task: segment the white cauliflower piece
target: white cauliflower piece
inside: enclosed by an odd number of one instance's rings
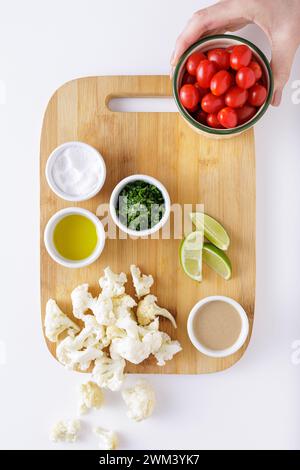
[[[59,343],[56,349],[56,354],[57,358],[65,367],[69,369],[73,369],[77,368],[83,371],[87,370],[90,366],[92,361],[102,356],[102,352],[99,346],[90,346],[84,347],[84,343],[88,340],[90,334],[90,330],[84,328],[78,335],[74,337],[68,336],[63,340]]]
[[[114,450],[117,448],[118,444],[118,439],[116,433],[110,430],[106,430],[106,429],[100,427],[96,427],[95,429],[94,427],[94,433],[100,437],[100,440],[99,445],[100,449],[109,450]]]
[[[152,275],[148,275],[142,274],[141,273],[140,269],[136,266],[135,265],[131,265],[130,267],[130,271],[132,276],[133,283],[137,297],[139,298],[144,296],[150,293],[150,289],[154,282]]]
[[[134,364],[138,364],[144,361],[151,353],[149,344],[145,343],[138,339],[133,338],[128,336],[121,338],[117,338],[113,340],[110,346],[110,354],[113,359],[118,359],[116,358],[121,357]]]
[[[154,295],[148,295],[138,303],[137,312],[137,317],[139,325],[145,325],[149,324],[153,320],[154,320],[156,316],[162,316],[170,320],[175,329],[177,328],[176,321],[172,315],[167,309],[159,307],[156,303],[157,299]]]
[[[106,335],[106,329],[104,325],[100,325],[94,315],[85,315],[84,321],[85,325],[84,329],[81,331],[82,337],[84,334],[85,338],[82,344],[83,347],[91,346],[95,346],[102,349],[108,346],[110,342]]]
[[[96,359],[94,367],[92,373],[92,377],[99,387],[103,388],[107,388],[113,391],[119,390],[123,382],[124,378],[125,360],[118,356],[114,359],[109,357],[106,353],[102,353],[102,356]]]
[[[103,405],[104,399],[104,395],[102,391],[98,385],[92,381],[88,381],[80,386],[79,412],[81,414],[85,414],[90,408],[99,409]]]
[[[117,297],[125,293],[125,289],[124,285],[127,281],[127,277],[125,273],[116,274],[112,271],[110,267],[106,267],[104,270],[104,276],[99,279],[99,283],[102,290],[102,294],[106,297],[111,297],[109,298]]]
[[[67,330],[71,330],[75,332],[81,330],[68,316],[64,314],[53,299],[49,299],[46,306],[46,312],[44,325],[45,327],[45,334],[48,339],[52,342],[57,342],[60,334]]]
[[[156,400],[154,390],[147,381],[141,380],[134,387],[126,389],[122,391],[122,396],[126,404],[128,409],[127,414],[128,417],[136,421],[140,421],[145,419],[151,416],[153,412]]]
[[[132,325],[130,318],[128,326],[126,324],[128,319],[121,319],[123,320],[117,323],[126,328],[127,335],[123,337],[119,337],[113,339],[110,346],[110,356],[115,359],[121,356],[128,361],[134,364],[138,364],[142,362],[150,356],[159,350],[162,344],[162,333],[158,331],[159,324],[157,319],[149,325],[141,328],[135,321]]]
[[[136,301],[129,295],[125,294],[120,296],[112,299],[113,307],[113,311],[116,319],[124,317],[130,315],[134,318],[134,314],[132,309],[137,305]]]
[[[102,293],[101,293],[95,302],[92,310],[96,318],[98,323],[102,325],[110,325],[114,323],[115,321],[115,316],[113,310],[113,303],[112,298],[108,297],[107,297]]]
[[[73,315],[79,319],[83,319],[85,315],[86,311],[90,309],[93,310],[95,302],[95,300],[91,294],[88,290],[89,286],[88,284],[82,284],[75,288],[71,293],[71,297],[73,309]]]
[[[161,332],[162,338],[162,344],[160,348],[154,354],[154,355],[157,360],[157,365],[161,366],[165,366],[165,361],[171,360],[176,353],[181,352],[182,348],[180,344],[177,340],[171,340],[171,339],[167,333]]]
[[[54,442],[74,442],[77,440],[80,429],[80,420],[75,420],[65,421],[61,420],[56,423],[51,430],[50,435],[50,440]]]

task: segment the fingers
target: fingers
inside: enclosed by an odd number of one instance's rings
[[[206,8],[195,13],[189,21],[187,25],[176,41],[175,49],[171,58],[171,65],[175,66],[181,55],[195,42],[201,37],[208,34],[237,29],[244,26],[249,23],[246,10],[242,11],[241,2],[234,0],[227,0]]]
[[[294,57],[297,47],[292,43],[287,44],[287,40],[286,42],[281,40],[273,42],[272,47],[272,58],[271,65],[273,73],[274,81],[274,92],[272,102],[272,106],[279,106],[281,101],[283,90],[289,78],[291,69],[293,63]]]

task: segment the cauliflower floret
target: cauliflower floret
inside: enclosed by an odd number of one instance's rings
[[[113,340],[110,346],[110,354],[113,359],[118,359],[116,358],[121,357],[134,364],[138,364],[144,361],[151,353],[149,344],[143,342],[138,339],[127,336],[123,338],[117,338]]]
[[[91,381],[89,381],[80,385],[79,414],[85,414],[90,408],[99,409],[103,404],[104,400],[104,396],[102,391],[97,384]]]
[[[102,293],[101,293],[95,302],[92,310],[96,318],[98,323],[102,325],[110,325],[114,323],[115,321],[115,316],[113,310],[113,303],[112,298],[108,297],[107,297]]]
[[[112,431],[99,427],[95,427],[97,428],[94,428],[94,433],[100,437],[100,440],[99,445],[100,449],[110,450],[114,450],[117,448],[118,444],[118,439],[116,433]]]
[[[112,299],[113,307],[113,311],[116,319],[117,319],[130,315],[134,318],[134,314],[132,309],[137,305],[135,301],[130,295],[126,294],[125,294],[118,297],[116,297]]]
[[[65,421],[61,420],[56,423],[51,430],[50,435],[50,440],[54,442],[76,442],[80,428],[80,420],[75,420]]]
[[[88,339],[90,335],[90,331],[89,328],[84,328],[76,337],[68,336],[63,340],[59,343],[56,349],[56,354],[57,358],[66,368],[71,369],[79,368],[82,372],[86,370],[90,367],[92,361],[102,356],[102,352],[100,346],[90,346],[84,347],[84,344]]]
[[[99,324],[96,319],[94,315],[85,315],[84,321],[85,327],[81,332],[82,336],[84,330],[85,334],[85,338],[86,338],[82,344],[83,347],[92,346],[96,346],[101,349],[102,349],[108,346],[110,342],[106,335],[106,330],[105,326]]]
[[[140,269],[136,266],[131,264],[130,268],[131,276],[132,274],[133,283],[136,293],[137,297],[139,298],[146,295],[150,293],[150,289],[153,284],[154,281],[152,275],[148,275],[142,274],[141,276],[141,272]]]
[[[165,366],[165,361],[171,360],[176,353],[181,352],[182,348],[180,344],[177,340],[171,340],[171,339],[167,333],[161,332],[162,338],[162,344],[160,348],[154,354],[154,355],[157,360],[157,365],[161,366]]]
[[[86,311],[90,309],[93,310],[95,302],[95,300],[91,294],[88,290],[89,287],[88,284],[82,284],[75,288],[71,293],[71,297],[73,309],[73,315],[79,319],[83,319]]]
[[[136,322],[130,323],[127,327],[127,318],[119,322],[126,329],[127,335],[123,337],[113,339],[110,346],[110,356],[115,359],[120,356],[134,364],[138,364],[142,362],[150,356],[150,354],[157,352],[160,348],[162,344],[162,333],[158,331],[158,319],[147,326],[141,328]]]
[[[57,342],[60,334],[69,329],[75,332],[81,330],[68,316],[64,314],[53,299],[49,299],[46,306],[46,312],[44,326],[45,324],[45,334],[48,339],[52,342]]]
[[[126,389],[122,391],[122,396],[126,404],[128,409],[127,414],[128,417],[136,421],[140,421],[145,419],[151,416],[153,412],[155,404],[155,394],[153,389],[147,381],[141,380],[134,387]]]
[[[119,390],[123,382],[124,378],[125,360],[118,356],[118,357],[114,359],[109,357],[104,353],[102,353],[102,356],[96,359],[94,367],[92,373],[92,377],[99,387],[103,388],[107,388],[113,391]]]
[[[174,318],[171,313],[167,310],[158,306],[156,303],[157,299],[154,295],[148,295],[139,302],[137,309],[137,317],[139,325],[145,325],[149,324],[153,320],[154,320],[157,315],[162,316],[170,320],[175,329],[177,327],[176,322]]]
[[[109,298],[117,297],[125,293],[125,289],[124,285],[127,281],[127,277],[125,273],[116,274],[112,271],[110,267],[106,267],[104,270],[104,276],[99,279],[99,283],[102,290],[102,294],[106,297],[111,297]]]

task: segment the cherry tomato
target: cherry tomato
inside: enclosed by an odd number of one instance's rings
[[[251,61],[249,65],[249,69],[250,67],[253,71],[255,75],[256,81],[260,79],[262,76],[262,70],[260,65],[255,61]]]
[[[226,51],[230,54],[232,53],[233,49],[235,46],[233,45],[226,47]]]
[[[244,89],[248,89],[252,87],[256,82],[256,79],[254,71],[249,67],[243,67],[238,70],[238,71],[236,75],[236,83],[240,88]]]
[[[240,108],[237,108],[236,111],[238,119],[238,123],[239,125],[244,123],[250,120],[256,114],[257,110],[254,106],[248,105],[246,103],[246,105]]]
[[[266,88],[262,85],[258,84],[255,84],[249,91],[249,103],[253,106],[259,107],[263,105],[266,100],[267,96],[267,92]]]
[[[195,113],[194,118],[199,122],[205,125],[207,124],[207,113],[206,113],[202,110],[200,109],[199,111]]]
[[[212,77],[217,73],[218,69],[218,67],[215,62],[213,62],[209,60],[202,60],[198,66],[197,71],[197,80],[199,84],[202,88],[209,88]]]
[[[186,71],[183,77],[181,85],[183,86],[185,84],[195,84],[196,80],[196,77],[191,75],[187,72]]]
[[[231,54],[230,55],[230,62],[231,68],[235,69],[233,70],[238,70],[242,67],[246,67],[248,66],[250,62],[252,57],[252,53],[248,46],[244,45],[239,45],[234,47]]]
[[[197,68],[200,62],[207,59],[205,55],[201,52],[194,52],[194,53],[190,55],[188,59],[186,64],[186,68],[189,74],[195,76],[196,76],[197,70]]]
[[[217,114],[208,114],[207,117],[207,123],[210,127],[215,128],[221,128],[223,127],[220,123],[218,119]]]
[[[229,69],[230,65],[230,55],[228,51],[219,47],[208,52],[208,59],[216,63],[219,69],[221,70],[225,70]]]
[[[222,96],[216,96],[211,93],[207,93],[203,98],[201,102],[201,104],[202,110],[210,114],[215,114],[221,109],[225,106],[224,97]]]
[[[213,95],[218,96],[222,95],[229,89],[232,84],[232,77],[230,73],[225,70],[221,70],[215,74],[212,79],[210,84],[210,88]]]
[[[200,97],[199,91],[194,85],[190,84],[186,84],[181,87],[180,92],[180,100],[183,106],[189,110],[194,110],[198,103],[199,103]]]
[[[222,126],[226,128],[233,128],[237,126],[238,120],[237,114],[235,110],[229,107],[226,107],[219,111],[217,118]]]
[[[225,101],[226,105],[232,108],[238,108],[243,106],[246,102],[248,98],[248,91],[240,88],[236,86],[234,86],[226,93],[225,97]]]

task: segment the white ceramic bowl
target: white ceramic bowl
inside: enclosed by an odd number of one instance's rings
[[[153,177],[141,174],[136,174],[127,177],[120,181],[116,186],[113,191],[111,195],[110,202],[110,210],[111,216],[115,224],[124,232],[132,236],[137,237],[141,237],[148,236],[156,232],[165,225],[170,215],[170,205],[171,207],[170,198],[168,192],[163,184]],[[129,183],[133,182],[136,181],[144,181],[153,185],[157,187],[161,192],[163,196],[165,205],[165,211],[163,216],[157,224],[151,228],[144,230],[139,231],[133,230],[121,223],[117,214],[116,209],[119,195],[123,188]]]
[[[102,223],[94,214],[87,210],[80,208],[71,207],[69,208],[63,209],[57,212],[51,217],[46,226],[44,233],[44,242],[48,253],[54,261],[65,267],[72,268],[80,268],[91,264],[98,259],[102,252],[105,244],[105,232]],[[98,241],[94,251],[90,256],[82,260],[70,260],[63,257],[56,249],[53,240],[53,233],[57,223],[65,217],[74,214],[82,215],[92,221],[95,226],[97,231]]]
[[[101,154],[93,147],[83,142],[75,141],[71,141],[63,144],[54,149],[50,155],[47,161],[45,172],[46,177],[48,184],[54,193],[59,197],[67,201],[75,202],[79,202],[88,200],[95,196],[102,188],[104,184],[106,177],[106,166],[103,158]],[[87,156],[99,159],[99,175],[97,183],[92,189],[84,194],[80,195],[74,195],[64,192],[58,185],[54,178],[53,174],[53,170],[56,160],[63,150],[72,148],[73,147],[84,150]]]
[[[245,311],[239,303],[232,299],[228,297],[222,296],[211,296],[205,298],[201,300],[194,306],[189,315],[187,325],[188,334],[191,341],[194,346],[199,351],[207,356],[218,358],[226,357],[238,351],[242,347],[246,340],[248,336],[249,332],[249,321],[247,315]],[[233,306],[239,315],[241,319],[241,331],[239,336],[236,342],[230,347],[226,349],[222,350],[212,350],[204,346],[198,339],[195,334],[194,329],[194,321],[200,309],[206,304],[213,301],[220,301],[225,302]]]

